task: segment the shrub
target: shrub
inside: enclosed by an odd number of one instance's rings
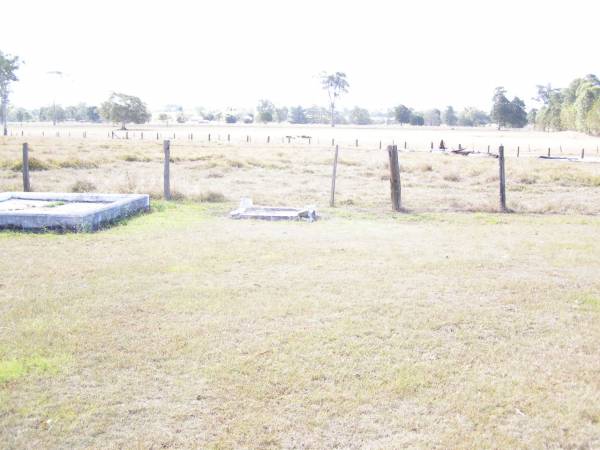
[[[91,192],[96,190],[96,186],[92,183],[88,181],[77,180],[71,187],[71,192],[76,193],[82,193]]]
[[[29,171],[41,171],[50,169],[49,164],[41,160],[34,158],[29,158]],[[11,169],[14,171],[22,171],[23,167],[22,161],[18,161],[12,165]]]
[[[200,199],[202,202],[215,203],[221,203],[227,201],[226,197],[220,192],[213,191],[209,191],[201,194]]]
[[[58,162],[58,167],[63,168],[86,169],[96,168],[99,166],[95,162],[91,161],[87,161],[76,158],[69,158],[69,159]]]
[[[454,173],[450,173],[445,175],[444,174],[443,178],[445,181],[458,182],[462,179],[460,177],[458,174]]]

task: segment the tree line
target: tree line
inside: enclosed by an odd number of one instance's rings
[[[503,127],[521,128],[529,124],[539,129],[550,131],[573,130],[600,136],[600,81],[594,74],[573,80],[568,87],[561,89],[538,85],[536,101],[542,104],[541,109],[532,108],[527,112],[525,102],[516,96],[509,101],[505,87],[496,87],[492,99],[492,107],[489,114],[476,108],[468,107],[457,113],[451,105],[442,110],[435,108],[419,112],[402,104],[386,111],[371,111],[358,106],[340,111],[336,108],[339,98],[348,92],[350,85],[344,72],[327,73],[323,71],[320,75],[321,88],[327,92],[328,108],[314,105],[306,108],[300,105],[290,107],[284,106],[277,107],[269,99],[261,99],[255,109],[238,111],[232,108],[221,111],[206,111],[202,108],[197,109],[198,114],[204,121],[214,121],[253,123],[288,122],[294,124],[350,124],[363,125],[394,122],[416,126],[438,126],[444,124],[448,126],[482,126],[495,123],[499,129]],[[99,106],[82,103],[65,107],[55,104],[31,110],[9,107],[9,85],[18,80],[16,73],[21,63],[18,57],[5,54],[0,51],[0,113],[2,117],[4,136],[7,132],[6,122],[50,121],[54,123],[66,121],[119,123],[124,130],[127,123],[147,123],[153,116],[140,98],[122,93],[114,93]],[[170,105],[170,111],[161,112],[157,118],[166,123],[173,119],[180,123],[186,123],[190,118],[181,107]]]
[[[538,129],[546,131],[558,131],[567,130],[578,131],[589,134],[600,135],[600,81],[596,75],[590,74],[582,78],[575,79],[565,89],[554,88],[550,85],[537,85],[538,95],[536,99],[544,105],[538,110],[532,110],[532,119]]]

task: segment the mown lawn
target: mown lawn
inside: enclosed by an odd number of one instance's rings
[[[392,214],[336,213],[314,224],[230,221],[225,214],[231,204],[157,203],[153,212],[95,234],[0,234],[0,448],[94,447],[311,448],[599,448],[600,436],[600,218],[588,216],[540,216],[464,213]]]

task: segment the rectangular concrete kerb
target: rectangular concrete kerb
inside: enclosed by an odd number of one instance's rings
[[[59,193],[4,192],[0,194],[0,229],[19,229],[33,231],[56,230],[91,231],[97,230],[104,225],[139,212],[149,210],[149,196],[144,194],[93,194]]]

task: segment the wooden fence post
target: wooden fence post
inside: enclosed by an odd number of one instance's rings
[[[356,139],[355,142],[355,146],[358,147],[358,139]]]
[[[163,140],[164,160],[164,197],[167,201],[171,199],[170,184],[170,140]]]
[[[392,205],[392,209],[397,212],[401,211],[401,194],[400,175],[400,171],[398,159],[398,151],[396,145],[391,145],[387,147],[389,158],[390,179],[391,199]]]
[[[334,146],[335,145],[334,141],[335,143],[334,138],[332,138],[332,142],[331,145]]]
[[[382,142],[380,139],[379,144],[379,150],[383,149],[382,148]]]
[[[270,136],[267,136],[267,144],[271,143],[270,142]]]
[[[500,145],[498,154],[499,166],[500,202],[500,212],[507,212],[506,202],[505,183],[505,169],[504,150],[504,146]]]
[[[517,159],[520,155],[520,146],[518,146],[517,149]]]
[[[550,159],[551,155],[551,150],[549,146],[548,150],[548,154],[547,155]]]
[[[227,141],[230,142],[230,134],[228,134],[227,137]]]
[[[28,143],[23,143],[22,148],[22,157],[23,159],[22,164],[23,184],[23,188],[24,192],[30,192],[29,166],[29,160],[28,151],[29,153]]]
[[[585,154],[585,150],[586,149],[582,148],[581,155],[581,159],[584,159]]]
[[[334,207],[335,199],[335,193],[336,173],[337,169],[338,153],[339,149],[337,144],[335,150],[333,165],[332,178],[331,188],[330,199],[330,207]]]

